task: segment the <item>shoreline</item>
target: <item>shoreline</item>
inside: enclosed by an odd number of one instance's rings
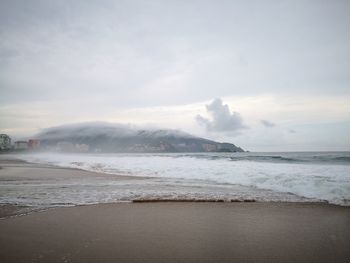
[[[12,204],[0,204],[0,220],[5,220],[11,218],[22,217],[33,213],[44,212],[57,209],[72,208],[76,208],[80,207],[112,205],[129,204],[175,204],[197,203],[202,204],[223,204],[256,203],[264,205],[274,205],[278,206],[293,205],[317,206],[330,207],[338,207],[348,209],[350,210],[350,207],[346,206],[342,206],[334,204],[330,204],[326,202],[292,202],[272,201],[268,201],[242,200],[233,200],[229,201],[218,199],[220,200],[212,199],[143,199],[136,199],[134,200],[120,201],[105,203],[79,204],[74,204],[60,205],[47,207],[27,206]]]
[[[292,202],[274,201],[264,202],[247,199],[225,201],[220,199],[173,199],[148,197],[115,203],[86,204],[67,206],[43,207],[34,207],[0,204],[0,211],[0,258],[3,263],[43,262],[185,262],[347,262],[350,257],[348,246],[350,242],[350,207],[320,202]],[[52,174],[61,178],[80,177],[102,178],[104,174],[95,173],[73,168],[60,168],[14,160],[5,161],[0,157],[0,179],[5,182],[10,180],[50,180]],[[129,183],[149,178],[115,176],[115,180],[130,180]]]
[[[185,202],[208,203],[238,203],[242,202],[251,203],[314,203],[333,205],[342,207],[342,205],[335,204],[331,204],[326,201],[320,200],[316,200],[300,197],[301,201],[281,201],[273,200],[263,201],[252,198],[221,198],[201,197],[195,198],[187,197],[185,198],[180,196],[176,198],[161,197],[155,196],[150,196],[146,197],[138,197],[127,200],[118,200],[110,202],[94,202],[85,204],[65,203],[39,206],[33,205],[28,205],[21,203],[0,203],[0,218],[4,218],[19,215],[24,215],[28,213],[45,210],[53,208],[101,204],[116,204],[125,202],[136,203],[161,203],[165,202],[172,203]],[[48,175],[54,173],[60,178],[82,177],[86,178],[93,177],[104,177],[106,173],[90,171],[73,167],[62,167],[49,164],[43,164],[30,162],[20,159],[13,155],[2,155],[0,158],[0,183],[3,181],[23,180],[50,179]],[[115,175],[114,173],[113,178],[118,181],[126,180],[130,180],[131,183],[137,180],[144,180],[157,179],[157,178],[137,176]]]

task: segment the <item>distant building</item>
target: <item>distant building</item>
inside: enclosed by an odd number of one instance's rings
[[[39,148],[40,146],[40,140],[30,139],[28,142],[28,149],[35,150]]]
[[[27,150],[28,148],[28,142],[26,141],[17,141],[14,143],[15,149],[16,150]]]
[[[11,149],[11,138],[6,134],[0,134],[0,151],[6,151]]]
[[[204,151],[209,152],[215,151],[217,150],[217,146],[213,144],[202,144],[202,147]]]
[[[89,152],[89,145],[85,144],[75,144],[75,150],[78,152]]]
[[[136,152],[145,152],[146,150],[146,146],[142,144],[134,144],[134,145],[128,148],[127,147],[127,151]]]
[[[74,152],[75,150],[75,146],[71,142],[67,142],[63,141],[62,142],[58,142],[56,145],[57,151],[64,152]]]

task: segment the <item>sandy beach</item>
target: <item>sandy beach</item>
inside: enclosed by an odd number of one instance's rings
[[[146,203],[122,203],[53,208],[45,211],[37,211],[24,215],[17,215],[27,211],[25,207],[19,207],[12,205],[0,205],[0,215],[4,218],[0,219],[0,262],[181,262],[347,262],[350,257],[350,208],[318,203],[296,203],[268,202],[240,203],[148,202]],[[40,177],[49,173],[64,176],[88,176],[92,173],[75,169],[64,169],[47,166],[41,166],[13,160],[2,160],[1,180],[19,180],[31,174]]]
[[[258,203],[154,203],[140,204],[130,203],[128,204],[118,204],[96,205],[53,209],[48,211],[33,213],[25,216],[9,218],[0,221],[0,254],[1,262],[348,262],[350,252],[348,248],[350,241],[350,210],[347,208],[316,204]]]

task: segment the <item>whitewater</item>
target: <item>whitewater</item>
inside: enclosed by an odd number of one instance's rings
[[[208,199],[274,201],[300,202],[323,201],[340,205],[350,205],[350,152],[324,152],[320,153],[175,153],[153,154],[74,154],[44,153],[15,155],[15,157],[30,162],[58,167],[75,168],[99,173],[98,175],[85,178],[55,178],[51,180],[4,181],[0,182],[0,203],[14,203],[24,205],[69,205],[129,201],[140,199]],[[120,175],[128,177],[120,179]]]

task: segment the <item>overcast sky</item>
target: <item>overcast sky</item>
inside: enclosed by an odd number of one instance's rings
[[[100,1],[30,1],[0,0],[0,133],[7,133],[14,137],[29,136],[47,127],[76,122],[103,121],[180,129],[190,133],[212,139],[231,142],[251,151],[350,150],[350,1],[281,1],[203,1],[180,0],[166,1]]]

